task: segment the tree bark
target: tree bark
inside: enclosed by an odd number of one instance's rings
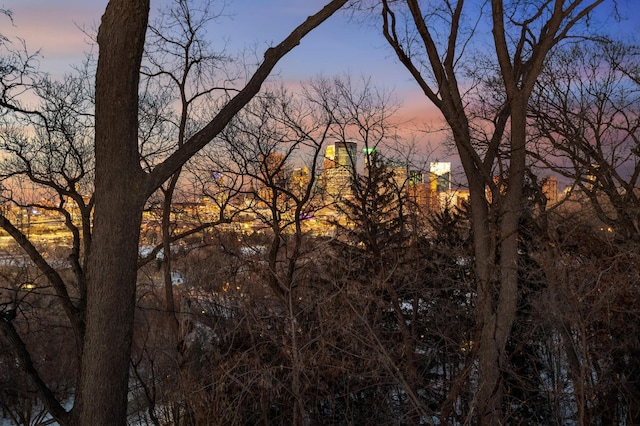
[[[161,225],[163,254],[162,265],[165,296],[166,320],[173,338],[176,344],[181,338],[179,329],[179,325],[173,293],[172,264],[173,260],[171,250],[171,225],[170,221],[171,217],[173,197],[176,186],[180,175],[180,170],[171,177],[167,188],[163,192],[164,199],[163,203],[162,220]]]
[[[450,9],[447,24],[441,28],[431,27],[430,15],[423,13],[419,0],[399,2],[382,1],[383,34],[398,56],[425,94],[442,113],[451,130],[469,186],[477,284],[476,339],[475,344],[478,360],[478,386],[474,402],[479,423],[485,425],[504,424],[502,378],[507,359],[506,347],[516,315],[518,295],[518,229],[526,163],[526,114],[529,97],[550,50],[562,40],[576,24],[587,17],[603,0],[585,0],[533,2],[531,10],[513,8],[505,13],[502,0],[491,0],[492,32],[496,56],[507,101],[495,111],[493,135],[487,140],[486,150],[482,151],[473,145],[467,108],[456,77],[456,64],[460,59],[458,50],[463,34],[460,30],[464,1],[458,1]],[[505,144],[508,149],[506,174],[498,189],[493,181],[492,170]],[[398,31],[398,18],[392,8],[398,8],[405,3],[408,11],[402,15],[415,30],[409,43],[404,37],[402,28]],[[448,35],[445,43],[438,44],[432,33],[437,30]],[[421,68],[428,63],[434,83],[429,84]],[[426,58],[418,57],[413,53],[420,43]],[[486,198],[487,187],[493,190],[491,203]],[[519,37],[512,33],[507,41],[507,31],[520,30]],[[506,13],[510,14],[509,28],[504,27]],[[507,123],[511,131],[508,139],[504,139]],[[458,395],[450,395],[447,401],[456,399]],[[517,11],[531,16],[517,16]],[[498,192],[505,187],[507,192]]]
[[[515,320],[518,297],[518,245],[519,223],[522,212],[521,202],[524,183],[526,153],[525,149],[526,137],[526,101],[520,97],[516,97],[509,102],[511,113],[511,154],[509,160],[508,187],[498,206],[500,214],[497,225],[497,244],[490,252],[497,270],[494,280],[489,279],[481,282],[484,287],[478,294],[478,322],[481,327],[478,355],[479,371],[479,384],[477,396],[479,408],[480,424],[487,425],[501,424],[504,420],[503,411],[502,379],[503,371],[508,362],[506,351],[506,346]]]
[[[98,34],[99,54],[96,81],[96,118],[95,157],[96,165],[94,227],[93,242],[88,264],[88,285],[85,348],[82,359],[80,381],[76,404],[78,425],[125,425],[127,416],[128,374],[130,353],[133,331],[139,233],[142,211],[146,196],[142,190],[143,174],[139,164],[138,145],[138,90],[139,74],[149,10],[149,0],[111,0],[106,9]]]
[[[214,119],[149,174],[145,174],[141,169],[138,148],[138,93],[139,75],[150,6],[149,0],[109,0],[98,34],[99,55],[96,79],[95,192],[94,231],[88,263],[87,308],[84,352],[82,357],[80,381],[75,403],[73,423],[81,425],[125,425],[127,417],[128,375],[133,330],[139,234],[143,208],[148,196],[223,129],[230,120],[252,99],[279,60],[299,43],[303,37],[327,19],[348,1],[333,0],[315,14],[309,17],[278,45],[266,50],[264,61],[238,95],[228,102]]]
[[[79,388],[74,415],[79,425],[125,425],[127,416],[128,372],[133,326],[139,232],[143,207],[147,197],[222,129],[235,114],[252,98],[277,62],[300,42],[301,38],[329,17],[344,4],[347,0],[334,0],[316,14],[310,17],[279,45],[265,53],[265,60],[245,89],[224,108],[219,116],[194,137],[197,141],[186,144],[147,177],[140,168],[137,136],[138,93],[139,73],[149,12],[149,0],[111,0],[103,16],[98,35],[99,53],[96,81],[96,132],[95,149],[96,169],[93,247],[89,254],[88,273],[87,322]]]

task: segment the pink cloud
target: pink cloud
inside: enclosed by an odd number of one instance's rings
[[[44,58],[42,62],[43,70],[56,73],[57,69],[49,70],[47,66],[59,67],[77,62],[82,52],[90,49],[90,38],[79,28],[84,28],[89,34],[93,33],[97,27],[102,12],[105,6],[104,2],[76,1],[62,3],[45,1],[29,0],[24,0],[11,8],[13,15],[13,25],[4,25],[3,34],[11,39],[20,38],[25,41],[30,52],[40,50]]]

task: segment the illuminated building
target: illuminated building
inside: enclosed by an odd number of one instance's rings
[[[325,170],[330,169],[335,167],[335,145],[331,144],[333,145],[328,145],[325,150],[324,163],[324,168]]]
[[[365,147],[364,149],[363,147],[364,161],[365,169],[369,169],[373,160],[374,160],[374,156],[378,154],[377,153],[376,148]]]
[[[428,193],[428,206],[429,210],[439,210],[449,203],[447,194],[451,191],[451,163],[447,162],[432,162],[430,164]]]
[[[390,164],[391,169],[394,183],[397,188],[406,188],[409,182],[409,172],[407,164],[399,163],[394,164]]]
[[[348,169],[344,167],[336,167],[325,170],[324,177],[326,195],[328,196],[328,201],[334,202],[346,198],[351,198],[353,194],[352,184],[353,178],[352,172]]]
[[[325,170],[327,169],[343,167],[355,170],[356,161],[357,159],[357,146],[356,142],[348,141],[343,141],[327,146],[325,150],[324,165]]]
[[[294,168],[291,172],[289,176],[289,182],[290,190],[296,194],[300,196],[305,192],[309,184],[310,180],[310,176],[309,169],[305,167],[300,168]]]
[[[411,185],[415,186],[424,184],[424,175],[422,171],[420,170],[410,170],[409,173],[409,181]]]
[[[357,158],[357,143],[350,141],[345,141],[341,142],[335,142],[335,167],[343,167],[350,168],[355,171],[356,160]]]
[[[323,180],[326,194],[329,201],[333,202],[345,198],[349,198],[353,195],[351,186],[352,180],[356,173],[357,146],[356,142],[344,141],[327,146],[325,151]]]
[[[468,190],[451,190],[439,193],[439,205],[441,209],[445,207],[456,207],[462,210],[464,209],[464,203],[469,201],[470,195]]]
[[[407,194],[409,198],[419,209],[428,208],[428,193],[427,188],[424,183],[424,175],[422,171],[418,170],[410,170],[408,179]]]
[[[432,162],[430,165],[430,179],[429,184],[432,191],[437,193],[451,190],[451,163],[447,162]]]

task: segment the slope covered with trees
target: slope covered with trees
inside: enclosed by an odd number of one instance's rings
[[[2,190],[0,284],[0,418],[19,424],[35,424],[49,417],[64,425],[128,424],[636,424],[640,422],[639,310],[635,305],[640,283],[639,136],[639,58],[637,46],[608,40],[584,25],[605,0],[450,2],[332,0],[267,51],[246,79],[240,65],[205,42],[202,30],[218,16],[215,2],[174,1],[159,19],[149,24],[149,1],[110,0],[97,36],[99,54],[58,82],[35,69],[36,58],[0,38],[0,137]],[[346,6],[381,25],[382,36],[426,96],[440,110],[463,167],[471,199],[453,204],[431,192],[424,163],[399,136],[393,99],[364,79],[318,77],[297,91],[264,83],[275,66],[307,33]],[[548,198],[549,173],[567,180],[571,190],[558,200]],[[348,149],[354,141],[366,157]],[[491,50],[477,48],[489,39]]]

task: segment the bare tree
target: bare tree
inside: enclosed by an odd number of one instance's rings
[[[308,241],[311,237],[306,222],[323,207],[317,181],[322,161],[323,150],[334,120],[306,98],[296,98],[282,88],[259,95],[221,134],[221,143],[214,147],[220,164],[216,167],[225,176],[237,175],[249,180],[241,191],[246,193],[249,210],[263,226],[267,245],[264,257],[265,268],[257,261],[252,268],[266,285],[276,302],[277,310],[286,320],[283,331],[288,361],[293,408],[289,420],[296,425],[308,416],[305,394],[310,385],[304,380],[306,358],[302,348],[311,336],[305,337],[300,328],[305,312],[308,308],[308,290],[309,267],[313,244]]]
[[[582,196],[588,200],[602,223],[607,227],[611,227],[622,240],[638,239],[640,235],[640,195],[637,188],[640,175],[640,111],[638,107],[640,96],[640,85],[632,76],[633,70],[638,68],[638,51],[636,46],[606,41],[581,44],[559,52],[553,56],[534,93],[535,99],[530,108],[537,143],[531,150],[534,157],[546,167],[571,180],[575,190],[571,196],[575,198]]]
[[[218,98],[227,99],[230,93],[236,92],[232,79],[224,73],[232,59],[221,49],[216,51],[205,39],[206,26],[220,18],[225,3],[210,1],[196,4],[186,0],[179,0],[160,13],[158,21],[150,25],[143,63],[142,71],[144,78],[143,84],[147,91],[157,91],[164,106],[159,113],[169,113],[167,117],[150,117],[155,125],[163,123],[153,136],[161,145],[164,140],[173,141],[179,149],[192,134],[203,117],[199,117],[198,111],[211,111],[207,116],[213,116],[216,109],[213,99]],[[164,274],[166,307],[169,314],[169,322],[175,336],[178,340],[178,322],[172,312],[176,311],[173,295],[171,274],[172,270],[171,236],[170,223],[175,192],[180,179],[182,167],[160,189],[163,196],[161,226],[163,252],[162,261]],[[158,150],[151,144],[150,148],[159,161]],[[175,103],[179,106],[174,110],[171,105]],[[220,92],[220,97],[214,94]],[[153,163],[148,166],[153,168]]]
[[[549,233],[542,236],[546,242],[532,255],[544,271],[548,287],[533,304],[535,324],[541,324],[545,331],[542,336],[545,349],[550,400],[554,408],[553,415],[561,424],[573,421],[581,424],[612,424],[637,422],[639,389],[638,380],[636,319],[638,314],[637,308],[629,303],[637,290],[638,275],[637,266],[637,241],[614,242],[609,232],[601,232],[593,227],[593,220],[587,209],[577,203],[562,203],[549,214]]]
[[[394,258],[400,255],[400,238],[385,238],[385,231],[372,237],[379,246],[374,269],[355,255],[360,241],[349,237],[352,253],[325,232],[334,220],[318,225],[307,224],[345,213],[337,204],[348,203],[344,198],[322,200],[329,178],[318,175],[335,169],[329,159],[325,159],[325,171],[321,167],[323,150],[328,143],[345,140],[377,146],[380,151],[394,134],[392,120],[393,104],[366,81],[356,84],[345,78],[325,79],[320,78],[305,86],[304,94],[297,96],[278,90],[256,97],[229,125],[209,148],[219,163],[214,170],[219,172],[221,180],[236,182],[246,196],[245,202],[234,206],[246,209],[247,227],[242,227],[238,237],[244,245],[237,257],[246,263],[235,281],[240,304],[230,304],[228,313],[215,315],[229,325],[216,331],[238,342],[237,347],[213,357],[221,363],[213,367],[214,374],[206,379],[225,387],[227,398],[210,395],[211,406],[229,407],[227,397],[235,401],[234,421],[253,421],[257,418],[295,423],[307,419],[320,423],[350,419],[356,423],[376,418],[388,423],[395,415],[414,420],[425,414],[424,407],[417,394],[420,367],[395,356],[398,351],[405,353],[415,352],[419,323],[417,309],[412,316],[401,311],[410,284],[397,285],[408,274],[407,282],[421,274],[409,274],[409,260],[399,267]],[[397,308],[398,318],[390,324],[360,319],[362,302],[367,305],[366,312],[388,321],[388,311]],[[353,152],[340,160],[355,185],[357,157]],[[344,219],[352,229],[351,235],[369,233],[373,227],[364,228],[352,216]],[[386,173],[387,194],[395,198],[398,191],[390,173]],[[220,300],[235,300],[233,282],[220,292]],[[353,190],[373,196],[378,187],[365,188],[363,180],[358,180],[360,188]],[[380,212],[368,208],[361,214],[374,222],[380,217]],[[392,203],[380,210],[395,218],[398,203]],[[406,340],[400,347],[394,325],[407,333]],[[378,270],[386,262],[393,265],[383,271]],[[406,256],[416,263],[420,256]],[[338,240],[346,237],[338,232]]]
[[[382,31],[401,63],[405,66],[427,97],[442,113],[449,127],[469,184],[478,297],[475,345],[478,361],[477,413],[480,424],[496,424],[503,421],[502,370],[506,362],[505,348],[514,322],[518,300],[517,280],[518,270],[518,230],[526,165],[526,110],[531,93],[550,51],[574,31],[577,25],[589,15],[603,0],[573,1],[507,2],[492,0],[490,13],[494,56],[493,62],[499,69],[498,86],[504,102],[494,113],[491,135],[479,138],[486,132],[472,123],[468,108],[469,98],[460,68],[466,53],[481,35],[477,28],[483,23],[484,9],[464,1],[424,4],[416,0],[394,2],[382,0],[381,5]],[[504,174],[499,188],[493,178],[494,168],[501,153],[506,153]],[[490,188],[492,203],[487,201],[486,188]]]
[[[96,82],[96,201],[94,219],[94,248],[90,255],[87,306],[87,329],[78,399],[80,424],[102,424],[109,418],[113,419],[110,423],[124,424],[126,419],[127,369],[130,349],[136,274],[137,247],[142,208],[147,197],[226,126],[233,117],[259,90],[262,83],[279,59],[299,43],[303,36],[325,20],[344,4],[346,0],[332,1],[316,14],[311,16],[279,44],[267,50],[263,61],[244,88],[223,107],[213,120],[192,136],[170,156],[147,174],[139,166],[137,110],[139,72],[150,4],[146,1],[128,2],[111,0],[108,5],[98,34],[99,54]],[[105,353],[106,344],[113,349]],[[123,193],[122,188],[131,188]]]
[[[91,247],[87,249],[86,296],[80,299],[81,307],[70,302],[65,305],[70,319],[79,331],[81,370],[73,411],[66,412],[42,382],[41,397],[56,420],[65,424],[126,424],[129,361],[133,327],[139,237],[142,210],[148,197],[226,126],[229,121],[260,89],[261,85],[278,61],[310,31],[329,17],[347,1],[332,1],[317,13],[311,16],[280,43],[265,52],[264,59],[243,88],[223,105],[218,114],[199,130],[194,132],[165,159],[148,171],[142,170],[138,139],[138,90],[150,2],[145,0],[134,2],[114,0],[108,3],[97,37],[99,48],[95,92],[95,206]],[[25,68],[16,66],[3,76],[3,107],[9,104],[12,111],[29,112],[15,101],[19,92],[25,88]],[[21,233],[13,233],[32,259],[47,273],[54,286],[64,292],[64,283]],[[3,319],[3,329],[10,324]],[[23,364],[24,368],[30,369],[28,362]]]
[[[84,314],[87,288],[86,277],[87,256],[91,249],[91,214],[93,206],[93,165],[91,147],[93,136],[93,94],[88,61],[84,67],[69,75],[60,83],[44,78],[38,80],[30,74],[31,83],[27,86],[40,100],[40,105],[29,107],[30,111],[19,105],[16,109],[11,95],[6,99],[7,107],[18,114],[8,114],[3,117],[4,130],[0,136],[0,146],[4,154],[0,175],[3,187],[3,198],[7,208],[0,215],[0,225],[24,251],[25,257],[21,262],[32,263],[45,279],[38,282],[38,287],[51,288],[57,297],[55,305],[61,308],[68,321],[66,328],[70,328],[75,343],[62,351],[78,361],[84,346]],[[48,411],[55,417],[65,418],[64,411],[50,388],[36,351],[25,344],[32,338],[27,328],[15,327],[12,321],[4,321],[1,326],[20,365],[29,366],[25,369],[26,377]],[[42,241],[36,241],[30,234],[31,227],[43,227],[35,221],[39,217],[62,224],[64,229],[71,237],[70,249],[47,250]],[[52,313],[59,311],[46,305],[49,291],[43,291],[42,302],[34,304],[34,311],[40,310],[39,315],[46,315],[45,305]],[[69,265],[70,274],[60,268],[60,264]],[[51,325],[59,326],[59,319],[51,320]],[[25,68],[14,68],[20,76]],[[67,373],[76,377],[77,371],[72,370]],[[4,79],[5,89],[12,85]]]

